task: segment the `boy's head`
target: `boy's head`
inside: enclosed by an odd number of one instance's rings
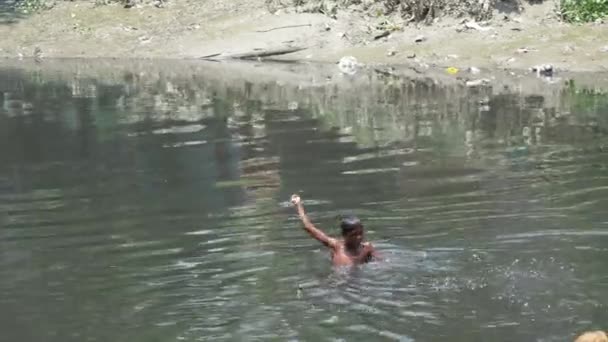
[[[574,341],[577,342],[604,342],[608,341],[608,337],[605,332],[601,331],[588,331],[577,337],[578,338]]]
[[[361,243],[363,239],[363,226],[361,222],[357,217],[349,215],[341,218],[340,226],[343,238],[347,244],[352,245],[357,245]]]

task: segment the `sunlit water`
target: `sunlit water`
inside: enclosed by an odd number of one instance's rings
[[[203,73],[183,78],[154,75],[146,80],[127,73],[119,79],[73,78],[72,74],[49,76],[12,69],[0,70],[0,339],[4,341],[266,341],[270,340],[323,341],[391,340],[406,341],[568,341],[580,330],[605,328],[608,320],[608,104],[602,94],[562,91],[549,103],[541,97],[506,91],[500,94],[411,80],[375,81],[345,90],[330,84],[306,88],[265,81],[218,81]],[[336,235],[336,218],[346,211],[360,216],[385,261],[350,270],[332,270],[327,252],[305,234],[287,201],[292,192],[300,192],[315,224]]]

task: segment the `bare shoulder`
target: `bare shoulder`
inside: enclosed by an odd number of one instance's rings
[[[331,249],[336,249],[343,245],[343,242],[340,240],[335,238],[329,237],[328,240],[328,244],[327,242],[328,247],[333,248]]]

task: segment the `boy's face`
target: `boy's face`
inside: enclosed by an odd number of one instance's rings
[[[344,240],[347,245],[353,246],[357,246],[362,243],[364,235],[363,230],[362,228],[358,228],[353,230],[344,236]]]

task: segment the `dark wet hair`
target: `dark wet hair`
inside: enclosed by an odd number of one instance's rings
[[[340,226],[342,233],[343,236],[347,235],[357,229],[363,229],[363,226],[360,220],[356,216],[350,215],[346,215],[348,216],[342,216],[340,220]]]

